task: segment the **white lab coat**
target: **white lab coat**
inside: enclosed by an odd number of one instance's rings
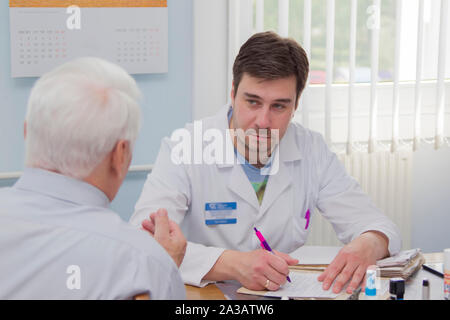
[[[178,143],[164,137],[153,171],[149,175],[130,221],[133,224],[138,225],[158,208],[166,208],[171,219],[179,223],[188,241],[186,254],[180,269],[184,282],[192,285],[203,286],[209,282],[202,280],[225,249],[248,251],[261,247],[252,227],[258,227],[272,248],[279,251],[289,253],[304,244],[313,225],[306,226],[305,212],[309,209],[312,215],[316,207],[332,225],[340,241],[346,244],[367,230],[378,230],[388,237],[390,255],[400,251],[401,243],[397,227],[376,207],[354,179],[348,175],[334,153],[330,151],[321,135],[291,122],[274,155],[272,167],[278,167],[278,172],[269,178],[261,206],[241,164],[234,164],[187,164],[175,165],[171,159],[171,150]],[[205,225],[205,202],[237,202],[237,224]],[[225,134],[228,124],[227,112],[230,106],[225,106],[217,115],[202,120],[203,133],[210,128],[217,128]],[[193,133],[193,124],[187,124],[186,129]],[[228,139],[227,144],[233,143]]]

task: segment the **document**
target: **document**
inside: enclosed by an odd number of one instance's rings
[[[258,295],[269,297],[275,297],[306,298],[328,298],[333,299],[340,295],[333,293],[331,288],[327,291],[322,290],[322,283],[317,280],[319,273],[299,272],[295,272],[290,272],[291,283],[287,282],[277,291],[254,291],[242,287],[236,292],[245,294]]]
[[[322,283],[317,280],[319,274],[315,273],[309,273],[291,272],[290,277],[292,282],[290,283],[288,282],[277,291],[271,291],[266,293],[265,296],[274,297],[281,297],[285,296],[289,297],[306,298],[328,298],[335,299],[339,294],[333,293],[331,288],[325,292],[322,288]],[[346,285],[343,289],[345,293]]]
[[[264,296],[269,297],[309,298],[320,298],[335,299],[342,294],[349,295],[345,293],[349,282],[346,284],[340,293],[336,294],[332,292],[332,286],[326,291],[322,289],[322,283],[317,280],[319,273],[313,272],[301,272],[293,271],[289,273],[292,283],[286,282],[278,291],[254,291],[241,287],[237,292],[239,293]],[[377,289],[377,294],[380,298],[386,295],[389,285],[389,279],[380,279],[379,286]]]

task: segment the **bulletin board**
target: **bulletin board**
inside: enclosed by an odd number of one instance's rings
[[[120,65],[131,74],[162,73],[168,72],[168,13],[167,0],[10,0],[9,5],[10,9],[11,77],[36,77],[42,75],[58,65],[78,57],[91,56],[100,57]]]

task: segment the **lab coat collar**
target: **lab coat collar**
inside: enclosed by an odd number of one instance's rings
[[[259,210],[259,202],[257,198],[256,193],[251,183],[249,183],[249,180],[242,167],[242,165],[235,165],[231,170],[228,181],[227,187],[237,195],[254,207],[257,210]]]
[[[102,207],[106,208],[109,207],[110,202],[106,195],[101,190],[86,182],[60,174],[52,172],[47,170],[35,168],[26,168],[19,180],[15,183],[14,187],[18,189],[25,190],[45,195],[65,201],[83,205]]]
[[[291,162],[302,159],[301,151],[297,142],[297,131],[294,125],[290,123],[286,132],[279,145],[274,149],[272,161],[272,165],[270,170],[268,182],[261,206],[258,201],[256,194],[245,173],[241,165],[237,165],[236,155],[234,155],[234,164],[227,163],[217,164],[219,168],[228,167],[233,167],[228,180],[228,188],[251,205],[258,211],[260,216],[265,213],[279,196],[283,192],[292,184],[292,167]],[[229,129],[228,116],[228,111],[231,106],[228,104],[220,110],[215,119],[214,126],[228,135],[230,133],[225,130]],[[234,150],[231,139],[228,139],[228,150]]]
[[[290,123],[285,133],[278,146],[272,151],[276,154],[279,153],[279,158],[280,162],[287,162],[294,161],[302,159],[303,156],[298,144],[296,135],[297,133],[292,123]],[[215,117],[214,126],[226,134],[230,134],[226,129],[229,129],[228,116],[228,112],[231,107],[231,104],[226,104],[223,108],[222,107]],[[226,163],[226,162],[218,164],[217,163],[218,167],[229,167],[234,165],[238,163],[235,155],[233,163]],[[226,144],[232,144],[228,146],[227,150],[233,150],[232,140],[228,138]]]
[[[292,169],[292,161],[280,161],[281,154],[276,153],[273,162],[271,169],[272,171],[269,177],[259,213],[261,217],[279,197],[292,183],[293,176]]]

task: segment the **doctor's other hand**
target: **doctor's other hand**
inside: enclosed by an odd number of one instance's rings
[[[347,287],[346,293],[352,293],[352,291],[357,289],[360,284],[364,279],[366,271],[368,266],[376,264],[376,261],[385,257],[389,254],[388,247],[388,238],[383,234],[376,231],[370,231],[360,235],[341,249],[332,262],[318,278],[318,281],[323,282],[322,286],[324,290],[328,290],[334,282],[332,292],[339,293],[348,281],[350,281]],[[365,282],[360,285],[364,288]]]
[[[180,228],[175,222],[168,218],[168,212],[164,209],[158,209],[157,212],[150,214],[150,219],[142,221],[142,227],[152,235],[155,239],[168,253],[179,267],[183,260],[186,250],[187,242]]]

